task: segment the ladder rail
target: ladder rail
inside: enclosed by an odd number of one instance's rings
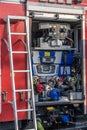
[[[34,93],[33,82],[32,73],[32,69],[31,56],[31,52],[29,51],[30,49],[30,45],[31,41],[29,37],[30,31],[30,22],[28,17],[26,21],[25,20],[26,24],[25,23],[26,27],[26,33],[29,35],[26,36],[27,44],[27,49],[29,54],[28,55],[28,66],[30,63],[30,71],[31,69],[30,75],[30,79],[32,92],[32,101],[33,105],[32,103],[34,111],[33,112],[34,122],[35,130],[37,130],[37,126],[36,117],[35,107],[35,103],[34,98],[35,100]],[[29,83],[28,81],[28,85],[29,87]]]
[[[12,49],[11,37],[10,32],[10,20],[8,16],[7,21],[7,23],[8,27],[7,25],[8,35],[9,48],[10,54],[10,65],[11,73],[12,77],[11,75],[12,85],[12,91],[16,90],[15,89],[15,84],[14,73],[13,69],[14,70],[13,62]],[[16,130],[18,130],[18,120],[17,122],[18,118],[16,111],[17,110],[16,101],[16,97],[15,93],[11,94],[13,95],[13,99],[15,103],[13,103],[14,112],[16,113],[14,113],[15,119],[15,124]]]

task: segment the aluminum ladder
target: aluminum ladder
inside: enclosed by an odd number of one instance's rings
[[[35,108],[34,93],[33,85],[32,72],[31,59],[30,46],[29,41],[30,43],[29,34],[29,18],[25,16],[7,16],[5,20],[6,20],[7,24],[7,28],[8,40],[8,44],[10,59],[10,71],[11,75],[12,89],[13,99],[12,103],[14,111],[15,126],[15,130],[19,130],[18,117],[18,113],[21,112],[27,112],[28,114],[32,113],[33,123],[34,127],[33,125],[34,128],[30,128],[27,130],[37,130],[36,114]],[[31,101],[32,105],[33,106],[29,106],[29,103],[27,100],[27,104],[29,107],[26,109],[22,109],[18,110],[17,106],[16,97],[16,93],[18,93],[19,92],[26,92],[29,96],[31,93],[32,97],[31,95]],[[27,69],[25,70],[16,70],[14,69],[13,54],[26,54],[27,56]],[[26,46],[26,50],[24,51],[13,51],[12,46],[12,38],[11,40],[12,35],[17,36],[15,35],[20,35],[20,36],[22,35],[26,37],[26,43],[22,43],[27,45],[24,46]],[[29,79],[28,84],[26,89],[22,89],[18,90],[16,89],[15,78],[15,74],[13,74],[18,72],[19,73],[27,73]],[[24,33],[18,32],[12,32],[11,29],[11,21],[24,21],[25,27],[25,31]],[[31,89],[30,87],[31,85]]]

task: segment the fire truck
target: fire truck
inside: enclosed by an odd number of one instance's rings
[[[87,130],[87,65],[87,4],[87,0],[23,0],[0,0],[0,129],[3,130],[13,130],[11,129],[20,130],[82,130]]]

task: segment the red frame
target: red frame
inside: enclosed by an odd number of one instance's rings
[[[26,16],[26,6],[25,4],[13,3],[7,3],[1,2],[0,5],[0,13],[0,41],[1,55],[0,59],[1,63],[1,85],[2,91],[6,91],[7,93],[7,100],[12,100],[12,96],[11,83],[11,79],[9,59],[9,55],[8,50],[6,45],[3,41],[2,38],[6,38],[7,40],[6,27],[6,21],[5,23],[4,19],[7,15],[11,15]],[[13,109],[11,104],[4,102],[3,101],[2,108],[2,113],[0,115],[0,122],[9,121],[14,120]],[[21,85],[22,88],[25,88],[26,84],[26,76],[23,72],[23,74],[17,76],[16,83],[17,83],[17,87],[18,89]],[[17,57],[17,62],[16,60],[14,61],[18,64],[15,67],[23,68],[23,70],[26,66],[25,55],[21,55],[23,56],[15,56],[16,59]],[[15,31],[24,31],[24,27],[23,23],[19,22],[14,25],[12,25],[12,30]],[[24,101],[20,101],[20,98],[18,94],[17,97],[18,106],[19,110],[20,108],[22,109],[27,107],[25,102]],[[28,114],[23,112],[19,114],[19,119],[26,119]],[[86,44],[85,45],[86,51],[87,49],[87,24],[86,22],[85,27],[86,28],[85,35],[86,39],[85,40]],[[82,4],[78,4],[82,6],[87,6],[87,0],[83,0]],[[14,47],[16,50],[21,48],[23,50],[25,49],[24,46],[20,46],[19,44],[19,47],[17,46]],[[26,0],[28,1],[35,2],[39,2],[39,0]],[[14,44],[16,40],[13,36],[12,41],[13,39],[13,44]],[[86,53],[86,63],[85,63],[87,67],[87,51]],[[22,65],[22,63],[21,60],[25,61]],[[20,61],[19,65],[18,62],[18,61]],[[87,81],[87,77],[86,76],[86,81]],[[55,4],[57,1],[55,0]],[[86,68],[86,72],[87,74],[87,70]],[[87,105],[87,101],[86,99],[86,103]],[[20,37],[23,39],[25,38]],[[86,87],[87,85],[87,83],[86,82]],[[20,44],[22,43],[17,43]],[[87,94],[87,89],[86,92]],[[87,14],[87,10],[86,13]],[[87,15],[86,16],[87,19]],[[48,3],[48,0],[47,1]]]

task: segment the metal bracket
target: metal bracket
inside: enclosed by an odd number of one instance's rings
[[[20,100],[23,101],[24,101],[24,92],[19,92],[20,94]]]
[[[2,94],[2,101],[8,103],[13,104],[13,102],[8,100],[7,99],[7,93],[9,92],[3,91]]]
[[[8,92],[4,91],[2,93],[2,101],[7,102],[7,93]]]
[[[4,38],[2,38],[2,40],[6,45],[8,48],[8,52],[9,50],[9,46],[7,40]]]

